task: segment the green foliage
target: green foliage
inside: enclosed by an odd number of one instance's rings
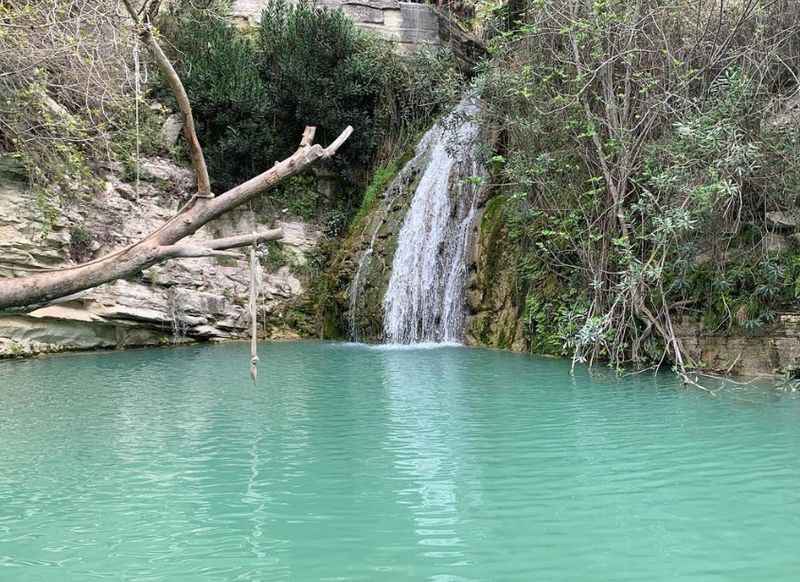
[[[785,80],[786,69],[796,70],[798,47],[789,41],[771,53],[775,38],[790,39],[794,24],[777,9],[743,14],[708,12],[716,27],[731,33],[728,44],[696,27],[698,38],[686,39],[686,16],[666,3],[613,0],[578,5],[565,0],[531,1],[515,23],[498,26],[492,41],[493,61],[485,65],[481,79],[486,119],[503,138],[495,165],[508,200],[503,218],[516,251],[516,274],[522,290],[526,330],[532,349],[549,353],[573,352],[578,358],[611,360],[614,365],[660,361],[665,352],[676,362],[681,356],[671,342],[673,317],[701,318],[710,330],[755,332],[772,322],[780,310],[800,307],[796,291],[798,251],[785,235],[775,244],[768,213],[795,211],[800,180],[800,135],[795,124],[769,122],[779,98],[797,89]],[[700,53],[691,49],[704,43],[716,49]],[[503,18],[502,6],[489,7],[494,17]]]
[[[69,250],[71,259],[76,262],[82,262],[89,258],[91,253],[91,245],[93,238],[88,230],[83,225],[75,225],[70,230]]]
[[[287,211],[291,214],[307,220],[313,219],[320,211],[321,198],[316,183],[312,175],[301,175],[291,177],[283,181],[272,193],[270,197],[271,201],[279,205],[280,211]]]
[[[318,128],[317,141],[324,144],[333,140],[345,126],[352,125],[358,138],[348,143],[337,157],[339,168],[346,170],[355,166],[366,166],[377,147],[378,133],[376,112],[385,84],[385,79],[392,56],[389,47],[375,38],[361,33],[343,12],[318,10],[309,3],[290,5],[281,0],[268,3],[262,15],[256,41],[258,69],[273,118],[272,125],[280,134],[273,139],[279,144],[279,151],[285,153],[296,147],[297,137],[306,125],[314,125]]]
[[[215,190],[222,191],[244,181],[294,152],[305,125],[317,126],[316,142],[328,144],[348,125],[354,126],[354,135],[341,149],[329,168],[340,178],[336,200],[314,200],[310,188],[297,200],[289,187],[273,197],[292,203],[293,211],[305,217],[324,214],[322,208],[333,211],[323,217],[331,231],[342,230],[347,218],[361,203],[356,197],[375,162],[392,157],[399,144],[418,127],[429,123],[441,108],[454,100],[460,80],[451,55],[443,51],[421,53],[409,60],[400,59],[385,41],[359,30],[343,12],[320,9],[305,1],[292,6],[282,0],[274,0],[266,5],[258,28],[244,32],[211,11],[183,7],[161,28],[176,50],[177,67],[191,100]],[[159,93],[168,98],[166,90]]]
[[[0,154],[10,154],[24,166],[33,199],[40,210],[47,230],[65,205],[98,187],[93,178],[95,164],[124,160],[135,151],[135,82],[131,60],[134,36],[120,29],[120,7],[101,0],[82,0],[79,6],[70,0],[20,0],[0,3],[0,94]],[[143,151],[152,135],[147,128],[139,127]],[[139,108],[143,118],[149,115],[149,108],[140,100]]]
[[[399,165],[397,161],[392,161],[385,165],[377,168],[374,172],[370,183],[364,193],[361,204],[353,220],[353,224],[358,224],[370,211],[373,207],[377,199],[383,192],[399,170]]]
[[[272,272],[276,271],[281,267],[286,265],[289,261],[287,254],[279,242],[275,241],[268,241],[260,245],[257,254],[260,263],[267,271]]]

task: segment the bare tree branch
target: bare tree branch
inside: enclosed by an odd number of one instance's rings
[[[188,205],[185,209],[147,237],[131,246],[86,264],[56,271],[39,273],[26,277],[0,280],[0,311],[27,311],[41,307],[56,299],[82,291],[114,280],[131,276],[151,266],[171,258],[187,258],[199,256],[232,256],[212,252],[251,244],[256,240],[274,240],[280,237],[280,231],[273,230],[258,234],[233,237],[201,243],[190,243],[182,248],[177,242],[192,235],[201,227],[225,213],[247,202],[287,177],[297,174],[319,160],[333,156],[352,132],[349,125],[329,147],[324,148],[318,144],[309,144],[315,128],[306,128],[302,144],[292,155],[261,174],[215,198],[207,200],[205,204]]]
[[[210,180],[204,155],[196,132],[192,110],[187,93],[180,78],[153,34],[150,20],[158,10],[159,2],[153,2],[145,22],[140,21],[138,14],[129,0],[123,0],[125,7],[139,30],[139,36],[148,48],[166,79],[176,99],[183,118],[183,132],[189,146],[189,151],[197,182],[197,198],[212,198]]]

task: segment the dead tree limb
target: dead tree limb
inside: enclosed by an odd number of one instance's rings
[[[50,272],[39,273],[25,277],[0,280],[0,311],[27,311],[41,307],[56,299],[82,291],[114,280],[131,276],[151,266],[171,258],[186,258],[190,256],[210,256],[191,253],[175,244],[195,233],[199,228],[229,211],[247,202],[287,177],[297,174],[319,160],[332,156],[353,130],[349,126],[327,149],[318,144],[301,146],[289,158],[277,163],[267,171],[217,197],[207,200],[202,204],[192,204],[149,236],[118,253],[112,254],[87,264]],[[253,234],[188,245],[195,249],[203,247],[208,251],[219,251],[252,243]],[[259,240],[274,240],[281,237],[280,231],[266,231]],[[313,132],[313,128],[308,128],[305,133]]]
[[[139,37],[148,49],[162,72],[176,99],[183,119],[183,133],[188,145],[191,160],[196,174],[197,190],[197,196],[201,198],[212,198],[209,176],[205,159],[196,131],[193,114],[189,99],[181,80],[153,34],[150,20],[155,16],[160,2],[153,2],[144,22],[140,20],[139,15],[129,0],[123,0],[125,7],[136,26]],[[141,8],[145,13],[146,5]]]
[[[105,256],[83,264],[17,278],[0,279],[0,312],[25,312],[42,307],[54,301],[109,282],[134,275],[149,267],[169,259],[215,256],[238,256],[225,250],[265,240],[274,240],[283,237],[280,229],[208,241],[182,241],[219,216],[249,201],[259,194],[273,187],[283,179],[301,172],[317,161],[333,156],[352,133],[352,127],[348,127],[326,148],[314,143],[315,127],[306,127],[299,146],[293,154],[264,172],[216,197],[211,196],[205,161],[195,132],[190,105],[181,81],[161,49],[147,22],[141,24],[138,13],[128,0],[124,0],[125,6],[162,71],[169,80],[185,118],[185,135],[192,151],[192,160],[198,181],[198,194],[171,219],[140,241]],[[149,14],[143,7],[142,13]]]

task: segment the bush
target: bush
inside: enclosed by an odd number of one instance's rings
[[[0,148],[0,154],[8,154],[23,165],[38,206],[49,224],[58,214],[62,200],[73,197],[89,183],[94,163],[124,159],[133,155],[136,130],[134,121],[136,105],[131,58],[135,40],[127,28],[120,27],[119,7],[104,0],[16,0],[12,2],[0,2]],[[140,141],[146,141],[145,128],[141,126]],[[142,117],[150,111],[140,103]]]
[[[75,225],[70,230],[69,253],[72,260],[78,263],[85,261],[91,256],[91,247],[93,240],[91,233],[82,225]]]
[[[348,125],[354,126],[354,135],[341,149],[330,168],[342,179],[337,200],[324,202],[351,214],[361,201],[356,198],[374,165],[397,151],[396,143],[415,132],[411,129],[430,122],[442,107],[453,101],[460,80],[451,56],[443,52],[422,54],[410,60],[400,59],[386,42],[357,28],[343,12],[320,9],[305,1],[293,6],[282,0],[270,1],[262,13],[260,28],[244,32],[212,11],[181,7],[162,30],[176,50],[176,63],[191,100],[215,190],[221,192],[258,174],[275,162],[292,154],[306,125],[317,125],[317,143],[328,144]],[[279,191],[271,196],[286,200],[288,195]],[[324,211],[318,202],[314,202],[317,215]],[[169,98],[166,90],[159,93]]]

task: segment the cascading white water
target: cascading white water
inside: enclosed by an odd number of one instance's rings
[[[360,256],[357,267],[348,290],[349,302],[349,317],[350,339],[355,342],[361,341],[361,331],[359,327],[358,318],[363,289],[368,271],[371,266],[376,240],[391,208],[397,198],[403,195],[404,189],[403,185],[407,180],[409,175],[425,164],[430,154],[431,144],[437,141],[442,129],[437,125],[427,131],[416,147],[413,158],[407,162],[385,191],[382,213],[380,219],[376,220],[370,237],[369,244]]]
[[[465,315],[464,289],[467,272],[467,249],[476,212],[479,184],[473,177],[485,177],[486,171],[480,160],[478,149],[479,128],[475,120],[478,109],[476,99],[467,97],[431,131],[430,157],[416,190],[398,237],[398,245],[394,256],[390,281],[384,299],[384,336],[389,343],[456,342],[462,339]]]

